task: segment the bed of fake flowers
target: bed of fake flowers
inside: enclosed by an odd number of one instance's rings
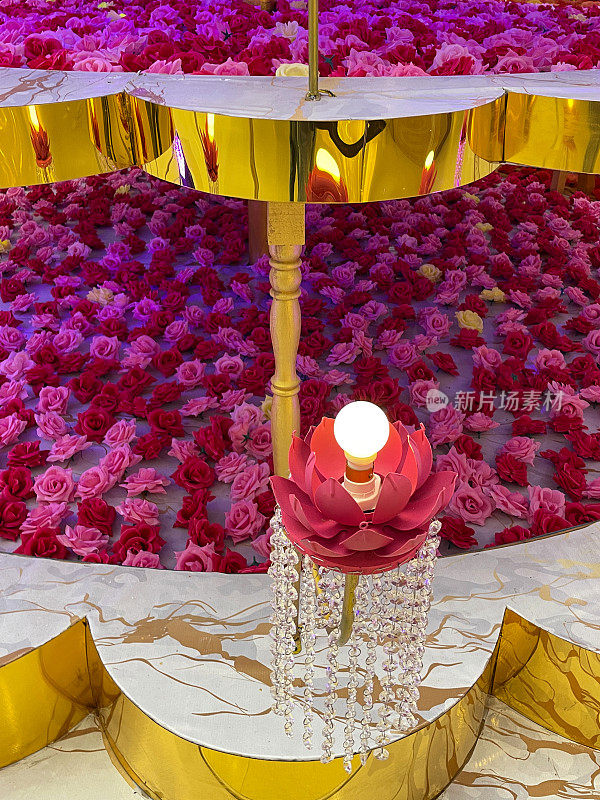
[[[278,0],[273,14],[239,0],[213,0],[209,3],[190,3],[185,0],[138,2],[127,0],[4,0],[0,9],[0,66],[69,70],[223,74],[271,74],[283,62],[307,62],[307,16],[305,0]],[[546,5],[476,0],[365,0],[350,4],[321,0],[321,75],[437,75],[589,69],[600,63],[600,5],[592,3]]]
[[[136,171],[47,186],[5,191],[0,202],[0,547],[31,555],[193,570],[263,570],[269,550],[271,447],[268,393],[273,364],[268,326],[268,260],[246,266],[246,205],[167,185]],[[351,399],[370,399],[408,427],[424,421],[440,468],[458,473],[457,489],[442,519],[446,548],[467,548],[528,538],[600,518],[600,413],[600,244],[600,200],[577,191],[567,198],[549,189],[550,173],[517,170],[495,174],[474,186],[414,200],[359,206],[308,206],[299,370],[304,431]]]

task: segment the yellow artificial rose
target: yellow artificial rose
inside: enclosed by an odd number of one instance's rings
[[[456,317],[459,327],[464,329],[475,330],[481,333],[483,330],[483,320],[477,313],[471,310],[464,310],[456,313]]]
[[[505,302],[505,294],[497,285],[492,289],[485,289],[480,293],[480,297],[484,300],[492,302],[498,302],[500,303]]]
[[[486,223],[480,222],[476,224],[476,228],[484,233],[486,233],[492,230],[493,226],[489,223]]]
[[[480,197],[469,192],[464,192],[464,196],[469,198],[478,203],[480,202]]]
[[[271,419],[272,400],[273,400],[272,396],[267,395],[261,404],[261,408],[267,419]]]
[[[127,194],[130,192],[131,186],[128,184],[123,184],[116,189],[115,194],[116,195],[120,195]]]
[[[87,298],[89,301],[97,303],[102,306],[106,306],[113,301],[114,295],[112,291],[108,289],[100,287],[96,287],[88,293]]]
[[[276,71],[276,76],[292,77],[290,76],[304,77],[308,77],[308,65],[301,63],[287,63],[283,64],[280,64]]]
[[[9,240],[0,240],[0,253],[4,253],[10,250],[11,246],[11,244]]]
[[[419,270],[422,275],[433,283],[437,283],[441,279],[442,273],[434,264],[422,264]]]

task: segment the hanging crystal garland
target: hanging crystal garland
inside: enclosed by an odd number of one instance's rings
[[[416,724],[416,714],[440,525],[434,518],[452,496],[455,475],[448,472],[432,472],[431,448],[422,429],[409,433],[399,422],[391,426],[378,407],[359,401],[343,408],[335,421],[326,419],[303,440],[294,436],[290,452],[290,478],[271,479],[278,505],[271,523],[273,529],[270,574],[272,581],[272,688],[275,713],[284,716],[284,731],[292,736],[295,705],[303,712],[303,743],[311,750],[317,719],[321,725],[321,761],[326,763],[336,757],[336,736],[343,736],[343,766],[350,774],[356,753],[364,764],[370,752],[378,759],[388,758],[387,743]],[[302,688],[295,694],[294,682]]]

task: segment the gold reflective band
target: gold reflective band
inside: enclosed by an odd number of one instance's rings
[[[254,759],[203,748],[173,733],[154,721],[120,691],[102,664],[85,620],[78,621],[56,638],[0,666],[0,766],[14,762],[60,737],[92,710],[96,711],[110,755],[119,768],[154,798],[224,800],[279,800],[282,796],[292,800],[351,800],[376,796],[382,800],[425,800],[436,797],[454,778],[468,758],[478,738],[485,718],[486,699],[490,693],[549,730],[593,748],[600,743],[597,687],[600,680],[600,653],[566,642],[507,609],[496,648],[478,681],[450,708],[409,735],[389,745],[389,759],[382,762],[370,757],[364,767],[356,757],[352,774],[347,777],[340,758],[324,766],[318,760],[298,762]]]

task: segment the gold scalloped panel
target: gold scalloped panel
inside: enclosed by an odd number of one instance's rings
[[[598,689],[600,682],[600,654],[571,644],[543,630],[513,612],[507,610],[496,649],[479,680],[461,699],[431,722],[389,746],[390,758],[382,762],[370,757],[364,767],[356,757],[352,775],[346,776],[339,758],[326,766],[317,761],[289,762],[247,758],[201,747],[162,727],[122,693],[103,666],[85,620],[78,621],[60,635],[36,649],[18,655],[0,666],[0,764],[7,765],[41,748],[65,734],[91,710],[96,710],[112,760],[136,783],[159,800],[192,800],[201,797],[207,800],[278,800],[283,796],[290,800],[352,800],[357,797],[376,797],[380,800],[428,800],[437,796],[461,770],[476,743],[484,721],[487,696],[490,692],[525,716],[574,741],[597,747],[600,740]]]

